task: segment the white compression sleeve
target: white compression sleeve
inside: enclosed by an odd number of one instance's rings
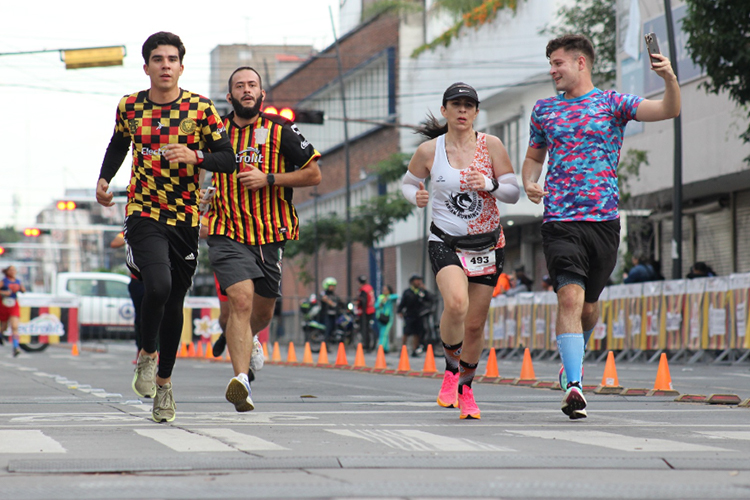
[[[416,199],[416,195],[419,189],[419,184],[424,182],[426,179],[421,179],[412,174],[410,171],[407,171],[402,180],[402,192],[406,200],[415,205],[417,204]]]
[[[514,204],[519,200],[520,194],[520,190],[515,173],[508,173],[498,177],[498,188],[490,193],[497,199],[505,203]]]

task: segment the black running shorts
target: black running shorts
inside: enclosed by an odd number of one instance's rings
[[[171,226],[146,217],[128,216],[125,220],[125,227],[124,236],[128,245],[127,266],[133,275],[142,281],[141,270],[153,264],[163,264],[170,267],[174,286],[187,290],[192,286],[192,279],[197,267],[199,227]]]
[[[595,303],[609,280],[616,264],[620,237],[620,220],[616,219],[611,221],[595,222],[572,221],[568,222],[553,221],[544,223],[541,228],[544,252],[551,281],[557,288],[557,276],[563,273],[573,273],[582,277],[585,283],[585,303]]]
[[[255,293],[266,298],[277,298],[281,296],[280,286],[282,269],[282,260],[285,241],[259,245],[245,245],[225,236],[212,235],[207,238],[210,263],[219,282],[221,291],[225,293],[227,288],[242,281],[253,280]]]
[[[443,268],[450,265],[455,265],[463,269],[460,261],[455,251],[452,251],[443,241],[428,241],[428,251],[431,262],[433,272],[437,277],[437,273]],[[496,270],[495,274],[482,276],[468,277],[469,283],[476,283],[490,286],[494,288],[503,269],[504,261],[504,248],[497,248],[495,252],[496,266]]]

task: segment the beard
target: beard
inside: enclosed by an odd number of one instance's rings
[[[243,106],[242,102],[240,100],[236,100],[232,96],[231,103],[235,114],[239,117],[245,119],[250,119],[258,115],[260,111],[263,101],[262,97],[256,101],[254,105],[250,107]]]

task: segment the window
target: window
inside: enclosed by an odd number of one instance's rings
[[[100,283],[100,288],[102,292],[102,296],[113,298],[130,298],[127,284],[119,281],[101,280]]]
[[[490,126],[485,133],[496,136],[502,141],[506,148],[510,159],[515,169],[521,165],[521,160],[520,153],[521,149],[520,144],[520,134],[521,116],[517,115],[507,120]]]

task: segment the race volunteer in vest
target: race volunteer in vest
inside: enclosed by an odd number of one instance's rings
[[[445,91],[440,110],[447,123],[441,126],[431,113],[420,132],[431,140],[420,145],[412,158],[403,180],[402,191],[407,200],[423,209],[432,198],[432,218],[429,252],[433,271],[444,302],[444,309],[440,323],[440,332],[445,351],[446,369],[437,402],[442,407],[460,407],[460,419],[479,419],[480,415],[471,386],[483,346],[483,332],[493,291],[503,267],[505,242],[497,202],[516,203],[519,197],[519,187],[507,151],[499,138],[476,132],[472,126],[478,114],[479,100],[475,89],[464,83],[455,83]],[[425,188],[424,182],[430,176],[432,195]]]
[[[235,110],[223,119],[237,158],[234,172],[213,174],[212,184],[217,189],[208,214],[208,232],[209,258],[221,288],[229,300],[229,313],[225,334],[234,373],[225,391],[225,397],[239,413],[254,410],[248,375],[253,351],[260,348],[253,336],[271,322],[277,297],[281,296],[282,255],[286,241],[298,239],[298,217],[292,202],[292,189],[320,184],[321,175],[317,160],[321,155],[302,135],[294,123],[281,117],[260,112],[265,95],[260,75],[251,67],[239,67],[229,77],[227,98]]]

